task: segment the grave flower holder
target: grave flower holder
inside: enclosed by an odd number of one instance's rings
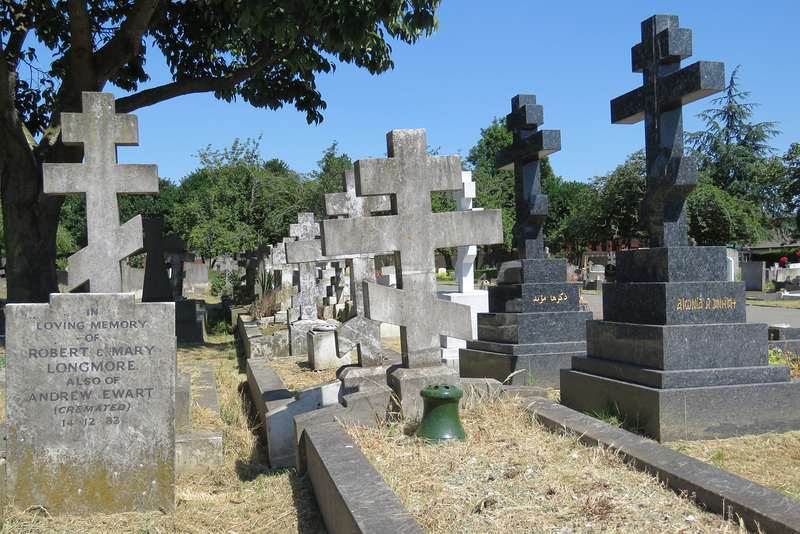
[[[428,441],[440,443],[444,441],[457,440],[462,441],[466,440],[466,434],[461,423],[459,415],[459,403],[464,393],[458,388],[448,384],[432,384],[420,392],[424,402],[422,421],[415,435]]]

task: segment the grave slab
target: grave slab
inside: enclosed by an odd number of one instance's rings
[[[247,361],[246,371],[248,383],[267,441],[268,454],[271,468],[277,469],[295,466],[296,459],[294,441],[294,416],[327,407],[339,405],[341,396],[341,382],[334,381],[303,389],[296,398],[287,390],[273,368],[261,369],[269,361],[265,358],[252,358]]]
[[[51,514],[114,513],[133,510],[170,510],[174,506],[176,342],[174,332],[174,305],[169,303],[135,303],[133,294],[52,294],[49,304],[11,304],[6,307],[8,326],[7,334],[8,494],[19,507],[42,506]]]

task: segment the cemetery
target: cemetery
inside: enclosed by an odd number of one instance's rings
[[[83,163],[44,163],[43,192],[53,196],[81,195],[86,197],[86,245],[68,258],[63,292],[49,294],[47,302],[10,302],[3,307],[5,448],[1,459],[3,532],[667,532],[800,532],[800,357],[776,365],[770,351],[800,349],[800,327],[747,322],[746,305],[752,280],[766,281],[765,266],[735,265],[726,247],[689,244],[686,199],[698,183],[698,162],[684,152],[683,106],[725,90],[725,66],[706,60],[682,67],[680,62],[692,55],[692,33],[672,15],[655,15],[641,23],[642,40],[632,48],[633,71],[643,73],[643,85],[611,101],[612,123],[645,125],[646,186],[638,217],[649,238],[640,248],[613,251],[613,269],[596,253],[582,283],[569,274],[581,268],[547,252],[545,230],[552,204],[542,185],[548,156],[561,151],[561,130],[543,129],[544,113],[534,94],[516,94],[504,124],[512,141],[496,154],[496,168],[514,172],[513,257],[496,263],[496,275],[476,278],[476,257],[504,241],[504,213],[477,205],[479,183],[457,155],[439,155],[424,128],[388,130],[385,157],[362,157],[340,172],[340,188],[323,196],[322,211],[292,211],[285,234],[210,260],[190,249],[187,235],[168,233],[165,219],[138,215],[120,224],[120,195],[160,193],[157,165],[117,163],[117,147],[139,145],[138,116],[118,111],[112,93],[82,92],[80,112],[61,114],[61,142],[83,150]],[[771,274],[790,289],[800,281],[800,265],[782,261]],[[453,255],[452,284],[437,275],[436,250]],[[594,311],[582,297],[587,288],[599,294]],[[435,197],[452,204],[453,209],[435,209]],[[144,252],[140,268],[127,258]]]

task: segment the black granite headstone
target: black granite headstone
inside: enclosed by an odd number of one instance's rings
[[[533,384],[544,387],[559,388],[559,370],[570,366],[572,356],[585,354],[585,322],[591,318],[591,312],[580,312],[578,284],[566,282],[567,263],[565,259],[544,259],[542,226],[548,214],[547,196],[541,193],[540,158],[560,150],[560,130],[537,130],[544,121],[542,105],[537,105],[535,95],[518,95],[512,99],[512,113],[507,116],[507,126],[514,136],[514,143],[497,154],[498,165],[503,169],[515,169],[516,210],[515,241],[526,259],[503,263],[498,274],[498,285],[489,287],[489,313],[478,313],[478,340],[467,342],[467,347],[459,350],[459,368],[462,377],[489,377],[504,381],[511,375],[511,384]]]
[[[788,367],[768,365],[766,325],[746,323],[744,282],[727,282],[725,247],[688,247],[684,200],[697,181],[694,158],[683,157],[681,105],[724,89],[724,66],[720,63],[702,62],[680,69],[680,61],[691,54],[691,30],[679,28],[677,16],[656,15],[642,23],[642,42],[633,48],[633,71],[644,73],[644,86],[612,101],[612,123],[634,123],[645,119],[647,163],[647,194],[640,207],[640,221],[649,231],[651,248],[617,252],[616,283],[603,284],[603,321],[587,321],[587,356],[573,357],[572,368],[561,371],[561,403],[584,412],[619,411],[619,417],[642,426],[645,432],[659,441],[719,438],[800,428],[800,383],[791,382]]]

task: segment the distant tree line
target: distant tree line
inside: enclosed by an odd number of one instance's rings
[[[755,104],[748,102],[749,94],[738,87],[738,67],[733,73],[724,95],[712,101],[714,107],[699,114],[707,126],[703,131],[686,135],[687,152],[698,159],[699,183],[687,200],[689,235],[698,245],[753,245],[768,236],[775,228],[800,227],[800,144],[794,142],[783,156],[776,155],[769,143],[779,133],[774,122],[751,123]],[[545,241],[551,252],[560,255],[573,254],[592,246],[627,248],[635,240],[647,237],[639,227],[637,208],[645,193],[646,174],[644,149],[632,154],[609,174],[592,177],[588,182],[566,181],[555,175],[546,158],[542,160],[541,176],[543,193],[549,196],[549,217],[545,224]],[[512,142],[511,134],[506,131],[504,119],[495,119],[491,125],[481,131],[481,138],[469,153],[466,163],[477,182],[478,196],[475,205],[502,209],[506,240],[503,250],[511,256],[510,229],[514,223],[513,172],[496,170],[494,153]]]
[[[306,175],[293,171],[281,159],[264,160],[260,154],[259,139],[236,140],[226,149],[207,147],[198,153],[200,166],[177,184],[161,178],[159,195],[120,195],[121,221],[137,215],[165,218],[165,233],[178,232],[187,239],[189,249],[205,258],[238,252],[266,243],[279,243],[300,211],[311,211],[320,219],[324,213],[324,194],[343,190],[342,172],[353,166],[348,154],[340,154],[336,140],[324,152],[316,170]],[[783,156],[776,155],[768,142],[779,133],[773,122],[751,123],[755,104],[747,102],[749,94],[738,87],[738,69],[733,72],[725,94],[711,102],[715,107],[700,113],[707,126],[703,131],[686,135],[687,151],[698,159],[699,183],[687,200],[690,237],[700,245],[750,245],[759,242],[777,227],[796,227],[795,218],[800,202],[800,144],[794,142]],[[632,154],[611,172],[584,182],[565,180],[555,174],[547,157],[541,161],[542,192],[549,197],[549,215],[544,227],[546,244],[554,255],[574,254],[591,246],[625,248],[646,236],[638,225],[637,207],[644,195],[646,175],[644,149]],[[511,230],[515,222],[514,173],[497,169],[495,154],[513,141],[502,119],[494,119],[470,150],[463,164],[477,183],[476,207],[503,210],[504,243],[493,247],[501,259],[512,258]],[[86,244],[85,198],[78,195],[68,197],[62,207],[57,242],[60,259]],[[450,193],[434,193],[431,202],[435,212],[455,209]],[[445,256],[452,256],[456,251],[446,248]],[[430,155],[436,155],[439,149],[429,149]]]

